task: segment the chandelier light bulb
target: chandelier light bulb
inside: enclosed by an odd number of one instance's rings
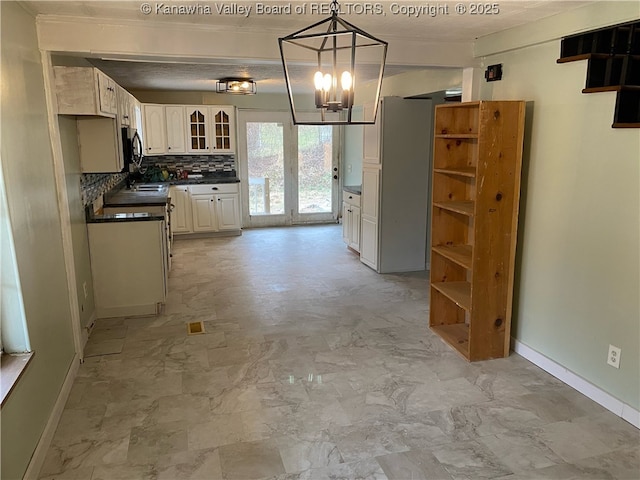
[[[318,90],[322,90],[323,86],[323,75],[321,71],[317,71],[314,76],[314,81],[315,89]]]
[[[352,86],[352,77],[350,72],[345,70],[342,74],[341,79],[341,83],[343,91],[344,90],[350,90]]]
[[[325,92],[329,92],[333,83],[333,80],[331,75],[327,73],[327,74],[324,75],[323,80],[323,89]]]

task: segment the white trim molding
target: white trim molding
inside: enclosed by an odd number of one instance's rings
[[[578,391],[634,426],[640,429],[640,411],[637,410],[584,379],[568,369],[512,337],[511,342],[513,351],[555,377]]]
[[[80,359],[76,353],[72,361],[53,409],[38,443],[32,457],[24,476],[22,480],[35,480],[40,477],[39,473],[43,465],[52,440],[63,412],[80,365]]]

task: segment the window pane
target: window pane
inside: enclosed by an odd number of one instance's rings
[[[247,122],[247,147],[249,182],[249,211],[251,215],[284,214],[284,160],[283,125],[275,122]]]
[[[327,125],[323,126],[313,126],[299,125],[298,130],[298,209],[299,213],[332,212],[332,167],[333,163],[332,142],[332,127]]]

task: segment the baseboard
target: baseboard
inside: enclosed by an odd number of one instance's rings
[[[74,357],[48,421],[37,445],[24,476],[22,480],[37,480],[45,459],[65,406],[78,371],[80,363],[79,357],[76,353]]]
[[[152,303],[148,304],[107,307],[96,307],[96,316],[98,319],[119,317],[124,317],[145,316],[158,314],[160,311],[159,303]]]
[[[629,405],[623,402],[547,357],[515,339],[511,338],[512,349],[519,355],[528,360],[555,377],[578,391],[634,426],[640,429],[640,412]]]

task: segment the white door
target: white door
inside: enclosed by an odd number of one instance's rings
[[[248,227],[289,225],[299,223],[322,223],[336,220],[338,213],[337,193],[339,180],[336,129],[331,126],[293,126],[289,112],[260,112],[240,110],[238,114],[238,128],[239,134],[238,149],[240,173],[242,184],[243,225]]]

